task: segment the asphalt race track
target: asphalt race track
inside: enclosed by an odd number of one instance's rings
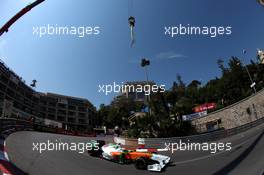
[[[24,131],[12,134],[7,139],[7,150],[10,160],[18,166],[22,170],[30,175],[85,175],[106,174],[110,175],[139,174],[158,174],[153,172],[143,171],[135,169],[134,165],[124,165],[118,164],[98,158],[91,157],[86,153],[82,154],[72,151],[46,151],[40,154],[39,152],[33,150],[33,142],[47,142],[47,139],[55,141],[56,139],[65,142],[88,142],[90,138],[68,136],[25,131]],[[194,175],[200,174],[205,175],[223,175],[227,174],[236,175],[262,175],[264,171],[264,125],[261,125],[246,132],[220,141],[223,142],[232,142],[232,151],[225,151],[212,154],[208,152],[188,151],[179,151],[173,154],[166,152],[165,154],[170,155],[174,163],[166,168],[161,174]]]

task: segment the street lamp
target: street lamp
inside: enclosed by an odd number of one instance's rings
[[[141,60],[141,67],[145,67],[146,76],[147,80],[147,84],[148,82],[148,73],[147,66],[151,65],[150,64],[150,61],[144,58]]]
[[[129,25],[130,29],[131,44],[131,48],[134,44],[135,42],[134,32],[135,22],[135,18],[132,16],[130,16],[128,20]]]
[[[246,64],[245,63],[245,68],[249,77],[249,78],[251,82],[251,83],[250,87],[253,88],[255,94],[256,92],[256,87],[255,89],[256,84],[253,80],[249,71]],[[245,55],[246,53],[246,49],[245,51],[244,48],[242,53]],[[243,61],[241,61],[242,65],[243,67]]]
[[[260,5],[264,6],[264,0],[256,0],[258,1]]]
[[[33,82],[29,85],[34,88],[36,87],[37,80],[36,81],[35,79],[31,81]]]
[[[146,78],[147,80],[147,85],[149,85],[148,71],[147,66],[151,65],[150,64],[150,61],[145,58],[142,58],[141,63],[141,67],[145,67]],[[149,102],[150,104],[150,93],[147,98],[147,101],[149,110],[149,114],[151,114],[150,106]]]

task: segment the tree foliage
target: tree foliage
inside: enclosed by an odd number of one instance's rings
[[[196,132],[189,122],[182,121],[182,115],[193,113],[193,107],[209,102],[213,102],[217,104],[217,109],[219,109],[232,104],[252,94],[253,90],[250,88],[251,82],[245,67],[246,65],[255,83],[256,81],[256,89],[259,90],[264,86],[263,78],[264,72],[264,64],[258,64],[251,60],[251,64],[243,65],[240,59],[236,57],[231,57],[226,65],[223,60],[217,60],[217,64],[222,73],[221,77],[216,77],[210,80],[204,85],[198,80],[194,80],[187,84],[183,81],[181,76],[177,75],[175,80],[172,84],[171,88],[162,93],[160,92],[151,94],[150,101],[148,105],[152,111],[144,117],[135,118],[135,119],[132,125],[128,119],[133,112],[138,112],[145,108],[147,105],[141,102],[136,102],[128,98],[122,97],[115,98],[109,106],[101,105],[98,111],[98,119],[100,120],[101,124],[111,128],[118,126],[128,131],[128,136],[133,137],[137,137],[141,136],[148,137],[167,137],[189,135]]]

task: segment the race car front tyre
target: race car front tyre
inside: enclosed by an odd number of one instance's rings
[[[90,156],[96,157],[100,157],[102,155],[102,151],[100,150],[89,150],[88,153]]]
[[[146,170],[147,168],[148,162],[147,164],[147,159],[143,157],[138,158],[135,162],[135,165],[136,169],[142,170]]]

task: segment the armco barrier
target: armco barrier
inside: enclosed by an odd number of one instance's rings
[[[0,135],[3,136],[9,135],[11,133],[17,131],[27,130],[31,130],[33,129],[33,125],[32,122],[31,122],[24,120],[17,119],[13,118],[0,118]]]
[[[207,133],[196,135],[181,137],[160,138],[145,138],[145,146],[148,147],[161,148],[165,146],[165,143],[177,143],[181,140],[183,142],[188,142],[188,141],[197,143],[208,142],[217,140],[234,135],[241,133],[247,130],[257,126],[263,123],[264,123],[264,117],[250,123],[227,130],[220,130],[208,133]],[[117,140],[123,140],[123,144],[124,142],[126,146],[137,146],[138,140],[136,139],[118,138],[120,139],[115,138],[114,141]]]

